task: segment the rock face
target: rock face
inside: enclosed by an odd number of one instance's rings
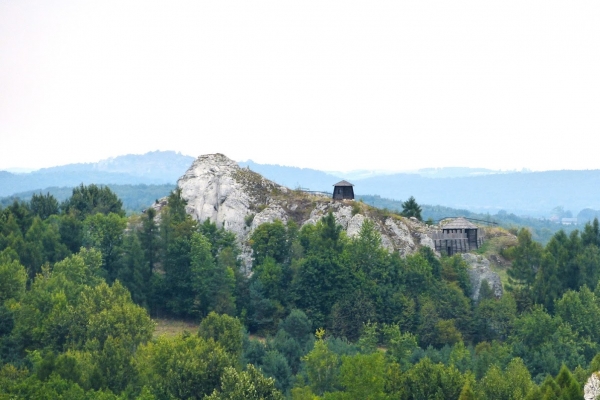
[[[243,252],[242,258],[247,268],[251,265],[251,252],[246,242],[253,231],[263,223],[272,222],[278,219],[284,222],[293,219],[298,225],[315,224],[330,211],[350,237],[356,236],[360,231],[363,222],[367,219],[373,220],[382,238],[382,244],[390,251],[398,251],[403,257],[413,253],[423,246],[433,247],[433,243],[428,235],[434,229],[418,221],[387,214],[361,203],[352,201],[333,201],[329,196],[320,196],[292,190],[277,184],[248,169],[239,167],[236,162],[221,154],[202,155],[195,160],[189,169],[178,181],[182,196],[187,202],[187,212],[199,222],[209,219],[235,234]]]
[[[597,399],[600,394],[600,371],[592,373],[584,388],[584,400],[593,400]]]
[[[258,190],[268,191],[285,189],[247,170],[242,170],[234,161],[221,154],[212,154],[199,157],[178,181],[178,186],[182,192],[182,196],[187,202],[187,212],[198,221],[209,219],[221,227],[233,232],[240,238],[245,236],[250,226],[246,221],[259,200],[263,200],[251,195]],[[254,183],[256,187],[249,191],[248,184],[248,178],[256,178]],[[265,223],[269,221],[268,212],[258,219]]]
[[[491,271],[489,260],[482,256],[468,253],[463,253],[462,257],[470,267],[468,271],[473,291],[471,298],[476,301],[479,299],[481,285],[484,280],[487,281],[494,294],[497,298],[501,297],[503,293],[502,284],[499,276],[495,272]]]

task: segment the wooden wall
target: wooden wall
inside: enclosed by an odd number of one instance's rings
[[[481,246],[485,240],[484,237],[483,229],[478,228],[476,232],[476,239],[472,237],[470,241],[468,234],[463,232],[445,233],[434,233],[430,235],[435,244],[435,250],[442,254],[451,255],[458,253],[463,253],[475,250]]]

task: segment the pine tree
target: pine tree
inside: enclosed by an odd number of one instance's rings
[[[420,221],[422,221],[421,213],[422,211],[421,207],[418,204],[413,196],[411,196],[408,200],[402,203],[402,205],[403,209],[401,213],[403,217],[414,217],[418,219]]]

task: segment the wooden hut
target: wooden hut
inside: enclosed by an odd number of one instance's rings
[[[334,185],[334,189],[332,198],[335,200],[339,200],[348,199],[353,200],[354,196],[353,187],[354,185],[344,180],[342,180]]]
[[[460,217],[452,220],[442,226],[442,233],[433,233],[432,237],[437,251],[444,253],[450,256],[456,253],[462,253],[474,250],[480,247],[484,240],[484,235],[483,230],[464,218]]]

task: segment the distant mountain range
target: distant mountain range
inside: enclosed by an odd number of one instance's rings
[[[517,172],[508,172],[483,169],[451,167],[447,168],[425,169],[410,173],[385,174],[352,180],[356,195],[378,195],[383,198],[405,200],[413,195],[420,204],[440,205],[482,213],[494,213],[503,210],[517,214],[542,217],[549,216],[554,207],[561,206],[575,215],[582,209],[600,209],[600,170],[572,170],[533,172],[529,171]],[[248,161],[240,163],[272,180],[292,188],[300,187],[315,190],[330,191],[333,184],[342,179],[351,179],[346,176],[337,176],[317,170],[261,164]]]
[[[108,159],[95,163],[86,163],[72,164],[37,170],[29,173],[12,173],[0,170],[0,196],[9,196],[28,191],[44,189],[50,187],[72,187],[82,184],[114,184],[125,185],[148,184],[158,185],[165,184],[175,184],[177,180],[193,162],[195,158],[171,151],[157,151],[139,155],[126,155]]]
[[[251,160],[238,163],[243,167],[247,167],[278,183],[294,189],[300,188],[330,192],[334,183],[345,178],[353,182],[356,195],[377,195],[383,198],[404,200],[413,195],[420,204],[440,205],[482,213],[494,213],[503,210],[520,215],[548,217],[555,207],[560,206],[576,215],[582,209],[600,210],[600,170],[573,170],[534,172],[507,172],[478,168],[465,168],[461,167],[421,169],[411,173],[387,174],[369,171],[356,171],[346,174],[326,172],[312,169],[255,163]],[[49,187],[72,187],[83,184],[144,185],[175,184],[193,162],[195,158],[170,151],[158,151],[141,155],[125,155],[101,161],[97,163],[75,164],[43,169],[28,173],[16,174],[0,170],[0,196],[16,196],[24,192],[39,191]]]

